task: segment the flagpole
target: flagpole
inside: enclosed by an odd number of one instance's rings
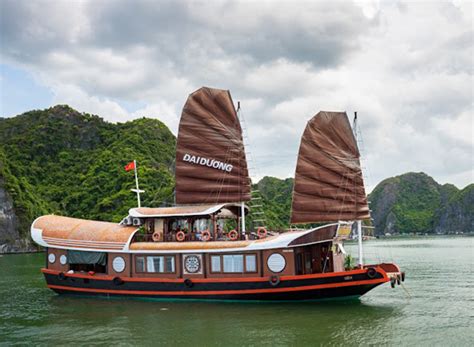
[[[139,209],[141,207],[140,194],[139,186],[138,182],[137,167],[136,160],[134,160],[134,169],[136,185],[137,201]]]

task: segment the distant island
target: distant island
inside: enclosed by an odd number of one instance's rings
[[[122,166],[132,159],[138,160],[141,188],[147,191],[143,196],[143,206],[167,206],[173,202],[174,176],[175,137],[160,120],[143,118],[124,123],[111,124],[97,116],[79,112],[66,105],[59,105],[48,109],[31,111],[11,118],[0,118],[0,253],[34,250],[29,238],[29,226],[36,217],[50,213],[82,218],[119,222],[136,203],[135,196],[129,192],[134,182]],[[474,183],[461,190],[451,184],[440,185],[432,178],[424,173],[407,173],[403,175],[386,179],[377,185],[369,197],[376,235],[469,233],[474,231]],[[293,180],[265,177],[254,185],[260,192],[267,225],[270,229],[279,230],[288,228]]]

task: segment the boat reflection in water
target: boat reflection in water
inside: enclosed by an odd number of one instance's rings
[[[140,207],[131,209],[120,224],[85,220],[51,215],[40,217],[32,223],[31,232],[34,241],[47,249],[47,262],[43,271],[48,287],[58,293],[86,295],[144,297],[164,299],[182,299],[284,301],[311,300],[362,295],[384,282],[399,283],[405,278],[397,265],[388,263],[364,265],[360,247],[359,266],[345,269],[345,252],[343,244],[355,226],[361,236],[361,221],[370,218],[356,143],[346,112],[320,112],[310,120],[302,136],[295,178],[291,220],[293,224],[324,222],[329,224],[306,230],[294,229],[280,233],[267,231],[264,225],[258,225],[259,219],[254,216],[252,230],[245,230],[252,194],[240,124],[229,91],[202,88],[190,95],[184,107],[179,128],[176,157],[176,206],[157,208]]]

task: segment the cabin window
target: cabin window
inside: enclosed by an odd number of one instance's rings
[[[268,257],[267,262],[268,269],[274,273],[279,273],[283,271],[286,265],[286,261],[284,256],[279,253],[273,253]]]
[[[118,256],[114,258],[112,263],[112,267],[115,272],[120,273],[124,271],[126,267],[126,263],[124,258],[120,256]]]
[[[224,255],[223,258],[223,268],[224,272],[229,273],[242,273],[243,271],[243,255]]]
[[[210,261],[211,265],[211,273],[232,273],[257,272],[257,259],[255,254],[230,254],[228,255],[211,255]]]
[[[65,255],[61,255],[60,258],[60,264],[62,265],[66,265],[67,263],[67,256]]]
[[[167,256],[166,258],[165,256],[165,266],[166,272],[169,272],[174,273],[175,271],[175,258],[171,256]]]
[[[246,255],[245,258],[245,271],[248,272],[256,272],[256,256],[254,255]]]
[[[211,272],[221,272],[221,256],[211,256]]]
[[[93,271],[97,273],[107,273],[107,253],[103,252],[81,251],[67,250],[67,263],[69,264],[70,270],[77,272],[82,271],[84,272]]]
[[[136,272],[145,272],[145,257],[137,257],[136,260]]]
[[[174,256],[148,256],[146,257],[136,257],[136,272],[159,273],[175,273],[175,260]]]
[[[189,224],[187,219],[175,219],[171,224],[171,230],[174,232],[182,231],[187,232],[189,229]]]
[[[147,272],[160,272],[160,273],[164,272],[164,258],[162,257],[147,257]]]
[[[54,253],[49,253],[48,258],[49,263],[54,264],[56,260],[56,257]]]

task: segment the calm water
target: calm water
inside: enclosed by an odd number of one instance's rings
[[[291,304],[183,303],[174,303],[131,300],[61,297],[46,288],[39,269],[44,263],[44,254],[14,255],[0,256],[0,344],[69,345],[83,344],[124,345],[220,345],[224,346],[253,345],[429,345],[474,345],[474,238],[470,237],[379,240],[365,242],[366,257],[371,261],[397,261],[408,274],[403,288],[391,289],[389,284],[378,287],[358,300]],[[349,251],[356,255],[355,245],[346,245]]]

